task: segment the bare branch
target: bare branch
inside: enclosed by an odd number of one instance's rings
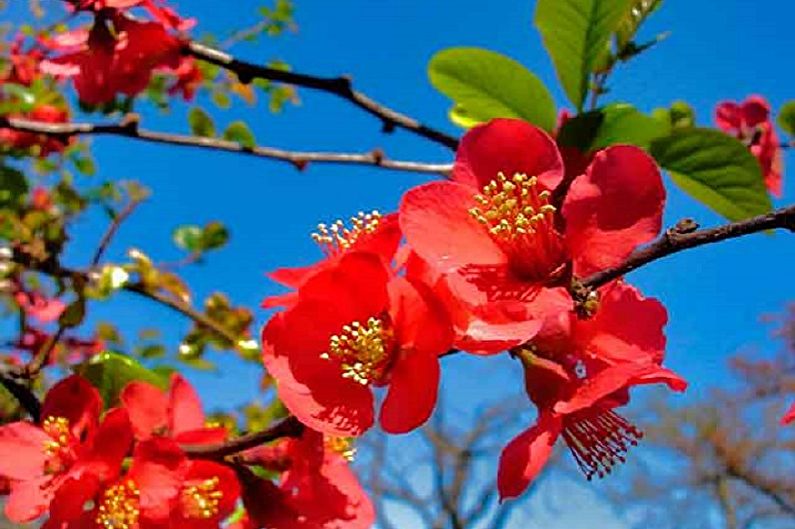
[[[381,120],[384,132],[391,132],[396,126],[454,150],[458,144],[457,138],[425,125],[414,119],[380,104],[353,88],[351,79],[347,77],[320,77],[265,67],[239,60],[225,52],[191,41],[186,44],[185,53],[199,59],[216,65],[236,73],[241,82],[247,83],[256,78],[285,83],[325,92],[341,98]]]
[[[18,118],[0,117],[0,128],[5,128],[32,133],[61,137],[68,137],[82,135],[111,135],[149,142],[238,153],[291,164],[301,171],[311,163],[316,163],[371,166],[398,171],[433,174],[448,176],[452,168],[452,164],[426,163],[413,161],[391,160],[379,149],[363,152],[341,152],[291,151],[272,147],[260,146],[246,147],[237,142],[223,139],[184,135],[142,129],[138,125],[138,115],[130,114],[119,122],[101,123],[49,123]]]
[[[206,459],[222,459],[228,456],[233,455],[283,437],[299,437],[303,431],[304,427],[294,416],[289,416],[267,429],[243,435],[225,442],[211,445],[189,445],[181,447],[188,456]]]

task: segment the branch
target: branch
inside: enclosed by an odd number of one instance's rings
[[[129,217],[140,203],[140,200],[131,199],[125,207],[113,218],[111,223],[101,238],[97,248],[93,256],[91,263],[92,266],[97,266],[113,238],[123,222]]]
[[[36,396],[29,387],[18,381],[13,372],[5,369],[0,373],[0,383],[19,403],[28,413],[33,421],[39,423],[41,416],[41,404]]]
[[[185,44],[185,53],[199,59],[236,73],[241,83],[247,83],[256,78],[284,83],[321,91],[340,97],[382,121],[384,132],[391,132],[398,127],[445,146],[453,150],[457,148],[458,142],[456,138],[436,129],[431,128],[406,115],[400,113],[378,103],[359,91],[353,89],[350,77],[320,77],[265,67],[239,60],[225,52],[192,41]]]
[[[634,252],[622,263],[614,267],[603,270],[581,280],[581,286],[588,288],[596,288],[649,263],[684,250],[768,230],[783,229],[795,232],[795,206],[789,206],[766,214],[708,229],[696,230],[697,226],[692,220],[681,221],[654,242]]]
[[[308,164],[313,162],[322,163],[371,166],[400,171],[437,174],[447,176],[452,169],[452,165],[393,160],[387,158],[382,151],[376,149],[366,152],[336,152],[290,151],[272,147],[262,146],[246,147],[237,142],[224,139],[175,134],[149,130],[138,128],[138,115],[130,114],[119,122],[103,123],[49,123],[17,118],[0,117],[0,128],[9,128],[15,130],[44,135],[66,137],[82,135],[114,135],[148,142],[239,153],[272,160],[290,163],[300,170],[305,169]]]
[[[188,317],[200,325],[209,329],[232,343],[233,347],[237,347],[239,337],[214,320],[198,311],[188,304],[158,292],[150,290],[140,283],[129,283],[122,286],[121,289],[155,301],[172,309]],[[27,254],[14,250],[13,261],[32,270],[49,275],[53,277],[64,278],[82,277],[86,281],[90,281],[90,273],[64,267],[52,261],[42,262],[36,261]]]
[[[304,427],[294,416],[289,416],[267,429],[243,435],[225,442],[211,445],[189,445],[181,447],[188,456],[206,459],[222,459],[228,456],[233,455],[283,437],[299,437],[303,431]]]

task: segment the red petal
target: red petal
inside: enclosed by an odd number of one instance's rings
[[[453,181],[476,187],[478,191],[502,172],[509,177],[516,173],[523,173],[529,176],[536,176],[547,189],[554,189],[562,179],[564,172],[561,156],[553,139],[542,130],[526,122],[515,119],[494,119],[487,123],[470,129],[463,137],[458,148],[453,173]]]
[[[572,185],[564,203],[563,214],[566,220],[566,241],[574,260],[575,275],[582,276],[619,264],[638,246],[651,240],[660,232],[665,193],[660,173],[653,159],[635,146],[614,146],[597,153],[587,172],[576,179]]]
[[[187,460],[185,455],[173,441],[165,438],[153,438],[137,445],[134,452],[132,465],[129,474],[136,484],[140,492],[139,504],[143,515],[154,520],[165,520],[170,516],[171,502],[180,492],[184,477],[185,467]]]
[[[380,424],[387,433],[397,434],[406,433],[420,426],[430,417],[437,400],[440,373],[439,360],[437,354],[415,350],[405,351],[405,356],[398,360],[391,372],[388,392],[380,412]]]
[[[173,436],[174,440],[181,445],[211,445],[223,442],[227,439],[228,435],[227,429],[223,427],[214,427],[212,428],[206,428],[190,431],[182,432]]]
[[[84,463],[90,467],[91,471],[104,481],[109,481],[115,478],[120,473],[123,460],[128,455],[133,441],[133,430],[127,410],[123,408],[116,408],[108,411],[91,442],[92,447],[90,452],[86,457]]]
[[[726,101],[719,104],[716,108],[715,120],[718,127],[723,130],[729,132],[740,129],[742,124],[741,119],[742,119],[740,106],[733,102]]]
[[[754,127],[769,120],[770,114],[770,105],[765,98],[758,96],[749,96],[743,103],[741,108],[742,116],[746,126],[750,127]]]
[[[593,406],[600,400],[609,396],[617,391],[637,385],[664,383],[676,391],[684,391],[687,386],[686,381],[670,370],[651,364],[623,363],[605,369],[590,378],[586,378],[578,389],[566,400],[558,402],[554,408],[555,413],[568,414]]]
[[[638,290],[622,281],[618,281],[602,290],[602,297],[599,309],[591,320],[578,320],[575,324],[576,340],[581,350],[586,351],[600,359],[609,362],[647,362],[662,363],[666,341],[663,329],[668,320],[666,308],[656,299],[643,297]]]
[[[32,521],[46,512],[53,497],[53,476],[44,476],[31,480],[12,482],[11,487],[11,492],[6,501],[5,514],[9,520],[18,523],[24,523]]]
[[[185,478],[184,486],[189,486],[196,483],[200,483],[208,479],[218,478],[219,482],[217,488],[222,494],[218,506],[218,512],[211,517],[216,523],[220,520],[224,519],[233,512],[240,494],[240,486],[235,473],[230,467],[209,461],[196,460],[190,462]]]
[[[120,401],[127,410],[134,430],[136,439],[145,440],[149,438],[156,432],[161,433],[168,428],[168,400],[164,392],[159,388],[146,382],[134,381],[125,386],[120,395]]]
[[[408,280],[402,277],[395,277],[388,283],[388,290],[391,298],[390,311],[396,338],[402,348],[420,351],[434,357],[452,348],[453,336],[452,325],[443,304],[434,294],[429,287],[420,283],[413,284]]]
[[[84,508],[86,503],[94,499],[100,487],[100,483],[97,477],[88,473],[75,478],[68,479],[59,486],[50,505],[48,525],[56,527],[81,519],[85,513]]]
[[[357,436],[371,427],[374,421],[373,398],[369,389],[353,382],[341,378],[341,374],[334,364],[326,362],[318,363],[317,378],[311,377],[307,380],[298,381],[291,370],[288,356],[278,346],[284,331],[283,315],[279,314],[272,318],[263,330],[262,336],[263,350],[263,359],[267,372],[276,379],[279,396],[285,406],[305,424],[316,430],[339,436]]]
[[[440,272],[445,273],[467,265],[495,266],[507,264],[507,257],[482,225],[469,215],[469,209],[477,205],[473,198],[476,191],[469,186],[450,182],[433,182],[413,188],[404,194],[400,208],[400,219],[402,231],[413,249],[432,267]]]
[[[793,404],[781,419],[781,424],[783,425],[787,425],[795,421],[795,404]]]
[[[534,426],[523,432],[513,439],[503,450],[500,457],[498,473],[498,488],[501,500],[519,496],[528,486],[544,467],[552,453],[554,445],[560,434],[562,427],[562,420],[552,415],[541,415]]]
[[[102,400],[98,391],[85,379],[77,375],[72,375],[60,381],[51,388],[44,399],[41,416],[45,419],[49,417],[62,417],[69,421],[72,433],[79,439],[85,429],[91,431],[96,427],[102,407]]]
[[[188,381],[178,374],[173,374],[171,380],[168,402],[169,429],[172,435],[177,435],[183,432],[201,429],[205,426],[205,416],[202,407],[201,401],[195,390]]]
[[[29,480],[42,476],[47,458],[44,448],[46,442],[53,440],[43,430],[32,424],[25,422],[15,422],[0,427],[0,475],[15,480]]]

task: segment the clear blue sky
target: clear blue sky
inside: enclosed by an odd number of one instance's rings
[[[160,261],[177,258],[169,232],[179,224],[219,219],[228,224],[233,236],[228,247],[185,274],[199,299],[216,288],[229,292],[236,302],[256,307],[262,298],[276,290],[262,275],[275,267],[311,262],[319,255],[308,235],[318,222],[348,216],[362,209],[394,210],[402,192],[426,177],[354,167],[311,167],[303,173],[277,163],[204,151],[180,150],[110,138],[94,139],[101,178],[136,178],[153,188],[154,196],[123,228],[111,249],[110,258],[121,258],[128,247],[136,245]],[[251,60],[284,59],[298,71],[327,75],[352,74],[357,87],[390,106],[455,134],[461,131],[447,121],[448,101],[429,86],[424,68],[432,53],[448,46],[473,45],[494,49],[516,58],[555,88],[557,79],[531,22],[533,2],[527,0],[347,1],[337,2],[297,0],[298,34],[234,48],[240,56]],[[669,0],[645,30],[646,35],[671,29],[671,38],[613,76],[607,100],[631,102],[646,111],[682,98],[694,105],[700,124],[712,124],[712,109],[718,101],[761,93],[776,107],[794,96],[795,78],[788,55],[795,45],[791,22],[795,11],[792,0],[700,2]],[[782,233],[775,236],[758,235],[672,257],[632,274],[631,280],[666,304],[670,313],[668,363],[693,381],[693,391],[724,381],[724,358],[730,353],[751,347],[767,353],[773,348],[768,329],[758,322],[761,315],[781,311],[795,296],[791,275],[795,254],[793,239]],[[276,116],[240,105],[229,111],[213,113],[221,124],[245,117],[260,143],[288,148],[327,150],[363,150],[382,146],[390,157],[442,162],[450,159],[448,151],[401,132],[388,136],[379,133],[379,122],[330,96],[301,91],[302,105]],[[517,375],[508,361],[489,360],[488,383],[483,384],[482,364],[464,359],[445,360],[445,387],[464,407],[499,394]],[[200,20],[197,30],[218,33],[251,24],[258,0],[223,3],[207,0],[179,0],[179,10]],[[245,402],[253,394],[258,376],[257,370],[244,370],[220,358],[225,375],[191,374],[210,405]],[[120,296],[117,302],[93,309],[128,330],[158,322],[175,338],[188,327],[186,321],[142,300]],[[687,215],[708,226],[721,219],[671,187],[665,220],[670,224]],[[71,261],[83,265],[105,224],[98,216],[76,227]],[[167,117],[145,112],[145,127],[178,131],[187,130],[183,109]],[[595,521],[592,501],[583,501],[566,528],[591,527]],[[795,202],[795,182],[787,169],[783,204]],[[561,90],[552,89],[559,106],[566,106]],[[265,322],[265,313],[258,312],[257,326]],[[795,163],[791,154],[784,160],[789,167]]]

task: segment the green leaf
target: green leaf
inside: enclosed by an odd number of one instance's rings
[[[497,117],[519,118],[534,124],[548,131],[554,129],[556,118],[556,109],[551,95],[541,80],[519,63],[508,57],[486,49],[461,47],[443,50],[435,54],[429,63],[428,70],[430,81],[434,87],[455,102],[450,114],[451,120],[460,126],[467,128]]]
[[[616,30],[630,6],[629,0],[538,0],[535,15],[535,23],[542,35],[544,44],[554,63],[560,80],[567,95],[578,110],[582,110],[583,104],[588,88],[590,75],[599,64],[604,62],[604,57],[609,49],[610,38]]]
[[[780,108],[777,119],[779,126],[789,135],[795,137],[795,100],[791,100],[786,103]]]
[[[589,152],[618,144],[630,144],[648,150],[652,141],[669,133],[670,129],[667,112],[663,117],[652,117],[642,113],[632,106],[627,104],[620,103],[609,105],[603,109],[582,113],[565,122],[558,135],[557,140],[560,145],[576,147],[583,152]]]
[[[172,235],[172,238],[174,242],[178,247],[191,252],[202,251],[202,245],[203,231],[200,226],[192,225],[184,225],[175,229]]]
[[[667,123],[642,113],[632,106],[627,104],[615,104],[605,107],[602,111],[604,118],[591,144],[591,150],[595,150],[618,144],[630,144],[648,150],[652,141],[669,133],[670,127]]]
[[[20,203],[28,190],[28,184],[24,174],[16,169],[4,165],[0,165],[0,207],[7,206]]]
[[[214,123],[212,119],[205,111],[198,107],[193,107],[189,112],[188,119],[191,130],[194,135],[204,137],[215,137],[216,131]]]
[[[770,211],[772,206],[764,184],[760,167],[756,159],[740,141],[719,131],[700,128],[679,129],[670,135],[653,141],[651,145],[651,153],[662,167],[668,170],[674,182],[694,198],[730,220],[735,221]]]
[[[164,389],[168,387],[168,379],[148,369],[132,358],[116,352],[105,351],[94,356],[76,369],[77,372],[91,382],[100,392],[106,407],[111,407],[117,403],[118,397],[122,390],[130,381],[144,381]]]
[[[224,132],[223,137],[226,140],[238,142],[243,147],[249,149],[255,147],[256,141],[252,132],[246,123],[242,121],[236,121],[231,123]]]
[[[229,233],[226,227],[221,223],[217,221],[212,221],[204,227],[202,235],[202,249],[205,250],[215,249],[225,245],[229,238]]]
[[[82,322],[85,317],[86,311],[86,307],[85,298],[79,296],[76,300],[68,305],[61,314],[59,318],[59,325],[60,325],[66,328],[70,328],[78,326]]]

